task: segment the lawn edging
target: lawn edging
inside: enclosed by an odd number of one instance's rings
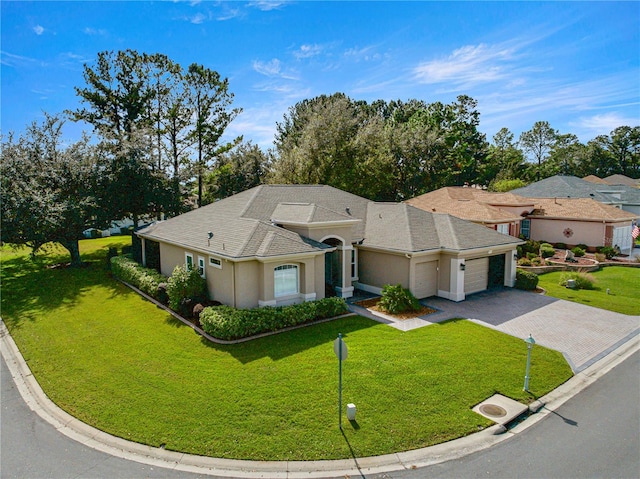
[[[356,313],[350,312],[342,315],[288,327],[275,331],[271,331],[233,340],[225,340],[213,337],[204,331],[204,330],[180,315],[168,307],[134,286],[117,278],[114,278],[119,282],[128,287],[158,307],[164,310],[170,314],[175,318],[191,328],[204,338],[214,343],[222,345],[231,345],[238,344],[270,336],[289,331],[323,323],[343,318],[357,315]]]

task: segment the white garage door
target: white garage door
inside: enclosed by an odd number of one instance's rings
[[[436,295],[437,293],[437,281],[438,273],[437,269],[438,261],[430,261],[432,262],[419,263],[415,265],[415,280],[413,290],[414,295],[418,298],[424,298]]]
[[[488,282],[488,270],[489,260],[486,256],[485,258],[474,259],[465,261],[466,265],[464,273],[464,290],[465,294],[469,294],[486,290]]]
[[[614,227],[613,232],[613,237],[612,246],[618,246],[623,253],[628,252],[632,245],[631,226],[618,227]]]

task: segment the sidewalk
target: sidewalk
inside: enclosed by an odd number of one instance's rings
[[[331,461],[278,461],[274,462],[242,461],[204,457],[174,452],[130,442],[107,434],[83,423],[61,410],[46,396],[33,376],[2,321],[0,319],[0,351],[7,364],[17,388],[29,408],[55,427],[61,433],[89,447],[121,458],[168,469],[217,476],[244,478],[292,478],[312,478],[341,477],[382,473],[406,469],[413,469],[454,459],[488,448],[518,434],[551,413],[569,399],[590,385],[600,377],[640,349],[640,337],[635,336],[540,400],[533,408],[544,407],[514,428],[505,432],[502,426],[493,426],[476,434],[427,448],[382,456]]]

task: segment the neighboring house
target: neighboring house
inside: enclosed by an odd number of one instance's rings
[[[590,182],[595,183],[610,185],[623,185],[630,186],[636,188],[640,188],[640,180],[631,178],[627,176],[619,174],[614,174],[616,175],[611,175],[603,179],[595,175],[590,175],[583,178],[585,180]]]
[[[426,211],[445,213],[488,227],[502,233],[517,237],[521,234],[521,223],[524,217],[534,209],[535,205],[533,200],[508,193],[493,193],[478,188],[468,187],[444,187],[406,201],[406,203]]]
[[[481,189],[462,187],[446,187],[406,201],[407,203],[427,211],[447,213],[495,229],[500,232],[517,236],[521,234],[526,238],[570,245],[585,244],[592,248],[599,246],[618,246],[623,252],[632,246],[631,229],[631,222],[638,216],[613,206],[604,204],[589,198],[567,198],[560,196],[553,198],[528,198],[512,193],[491,193]]]
[[[553,243],[564,243],[570,246],[584,244],[590,247],[605,246],[618,247],[624,254],[633,247],[633,239],[631,235],[633,221],[637,219],[637,215],[596,201],[589,198],[535,198],[536,208],[526,217],[530,222],[530,238],[538,240],[543,240]]]
[[[640,189],[624,185],[605,185],[591,182],[572,176],[557,175],[511,191],[511,193],[530,198],[591,198],[601,203],[617,207],[636,215],[640,217]]]
[[[206,279],[211,299],[242,308],[281,305],[323,298],[327,295],[352,296],[355,288],[379,294],[385,284],[401,284],[421,299],[435,295],[456,301],[464,300],[467,294],[484,290],[495,285],[513,286],[515,282],[516,248],[522,241],[446,214],[434,214],[400,203],[377,203],[328,186],[262,185],[165,221],[155,223],[135,233],[142,239],[144,261],[146,261],[146,241],[159,242],[161,272],[168,276],[178,264],[197,268]]]

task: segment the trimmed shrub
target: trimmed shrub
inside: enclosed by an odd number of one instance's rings
[[[516,282],[515,286],[517,289],[528,290],[535,290],[538,284],[539,279],[537,274],[530,271],[525,271],[517,268],[516,273]]]
[[[527,252],[526,254],[526,258],[530,260],[534,260],[533,259],[538,257],[538,255],[537,253]]]
[[[575,280],[575,289],[585,289],[589,290],[593,289],[596,281],[592,275],[583,271],[573,272],[567,272],[562,274],[560,280],[559,285],[567,287],[567,280]]]
[[[588,252],[588,246],[585,244],[579,244],[575,246],[582,249],[586,252],[587,250]]]
[[[311,322],[322,319],[338,316],[349,311],[344,299],[332,297],[310,302],[280,307],[268,307],[245,310],[224,306],[207,307],[200,313],[199,320],[204,331],[217,338],[227,340],[238,339],[255,335],[266,332],[275,331],[288,327]]]
[[[111,269],[111,259],[114,257],[118,256],[117,248],[115,247],[109,247],[107,255],[107,268]]]
[[[586,251],[583,249],[577,246],[571,250],[575,257],[582,257],[584,256]]]
[[[531,259],[531,264],[534,266],[541,266],[545,265],[545,263],[543,259],[539,257],[533,257],[535,258]]]
[[[555,250],[551,244],[547,243],[542,243],[540,246],[540,256],[543,258],[553,257],[555,254]]]
[[[117,278],[136,287],[148,295],[160,301],[158,294],[158,288],[160,284],[166,281],[166,278],[155,270],[143,267],[128,257],[124,256],[116,256],[111,259],[111,270],[113,275]]]
[[[607,246],[602,246],[596,248],[597,253],[604,254],[607,260],[613,259],[616,255],[616,251],[613,247]]]
[[[532,264],[532,263],[531,259],[527,258],[520,258],[517,263],[520,266],[531,266]]]
[[[207,300],[206,282],[200,275],[197,269],[188,270],[183,266],[179,265],[174,268],[171,276],[167,281],[166,291],[168,296],[170,308],[183,314],[190,315],[193,311],[188,305]]]
[[[558,249],[567,249],[567,247],[566,243],[560,242],[556,243],[553,246]]]
[[[600,262],[604,262],[606,260],[606,256],[604,254],[600,253],[595,253],[595,257],[596,261]]]
[[[385,285],[382,290],[382,296],[378,304],[380,308],[392,314],[401,313],[407,311],[416,311],[420,310],[421,306],[417,299],[408,289],[404,288],[399,284],[395,285]]]

